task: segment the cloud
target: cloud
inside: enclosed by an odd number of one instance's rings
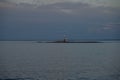
[[[80,18],[84,20],[86,17],[86,20],[92,18],[93,20],[97,18],[111,17],[118,16],[118,13],[120,13],[119,8],[118,10],[116,9],[115,11],[115,8],[103,7],[93,7],[91,4],[85,3],[80,2],[80,0],[74,0],[76,1],[70,0],[71,1],[66,0],[62,0],[60,1],[56,0],[52,0],[53,3],[54,1],[54,4],[50,4],[39,6],[40,5],[36,6],[35,6],[29,3],[33,3],[35,1],[36,3],[36,0],[29,0],[31,1],[25,0],[8,0],[10,1],[6,0],[7,1],[0,0],[0,7],[15,8],[17,7],[18,11],[20,7],[20,10],[22,6],[22,10],[32,11],[32,10],[41,13],[39,14],[43,13],[45,13],[41,15],[45,15],[44,14],[50,15],[53,14],[62,16],[61,15],[72,17],[70,16],[72,16],[77,19]],[[43,0],[37,0],[38,2],[39,3],[43,1],[44,2],[49,3],[49,0],[45,0],[45,1]],[[16,2],[16,4],[15,4],[11,2]],[[88,1],[86,0],[85,0],[86,2]],[[29,7],[29,10],[28,9]]]
[[[88,31],[91,35],[91,33],[96,34],[104,34],[102,35],[109,34],[119,34],[120,32],[120,22],[116,23],[118,22],[113,22],[109,23],[109,21],[107,24],[107,22],[103,24],[98,24],[94,23],[92,24],[88,24],[91,26],[92,25],[94,27],[88,27]]]
[[[72,10],[68,9],[60,9],[61,12],[68,14],[73,14],[74,12]]]
[[[106,24],[104,27],[104,29],[115,29],[116,27],[116,29],[120,28],[120,23],[109,23],[110,24]]]
[[[54,19],[59,19],[63,18],[64,21],[64,18],[68,19],[72,17],[73,19],[78,20],[84,20],[82,21],[86,20],[88,21],[92,19],[92,20],[96,20],[97,18],[101,20],[101,19],[104,20],[102,19],[106,20],[105,19],[118,16],[119,15],[117,15],[119,12],[120,14],[119,10],[114,10],[114,7],[113,9],[108,7],[109,8],[101,7],[94,7],[87,3],[83,3],[79,2],[80,3],[73,2],[75,3],[71,2],[61,2],[52,4],[39,6],[35,7],[36,6],[26,3],[19,3],[19,5],[15,5],[14,3],[1,1],[0,4],[0,8],[1,6],[4,7],[13,8],[17,7],[16,11],[20,12],[20,13],[24,12],[22,13],[26,12],[25,13],[29,12],[28,15],[34,13],[35,15],[36,13],[38,17],[40,15],[45,17],[46,19],[46,16],[50,17],[52,16],[56,18]],[[118,13],[116,14],[112,14],[114,13]],[[22,6],[22,10],[21,8]],[[18,12],[17,14],[19,14]]]
[[[79,2],[86,3],[98,6],[107,6],[116,7],[120,7],[119,3],[120,5],[120,0],[0,0],[0,2],[10,2],[19,4],[20,3],[24,3],[31,4],[36,6],[40,5],[38,6],[45,5],[52,4],[64,2],[68,2],[79,3]]]
[[[97,33],[119,33],[120,29],[120,23],[107,23],[102,25],[98,28],[97,28],[93,30]]]
[[[0,8],[12,8],[17,5],[14,5],[16,4],[6,2],[0,2]]]

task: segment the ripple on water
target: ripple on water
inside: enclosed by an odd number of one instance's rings
[[[51,78],[53,79],[46,77],[48,76],[44,77],[46,76],[42,77],[36,78],[0,78],[0,80],[120,80],[120,74],[115,75],[103,76],[94,78],[90,77],[92,78],[88,77],[71,77],[65,78],[67,77],[63,78],[53,78],[55,79]]]

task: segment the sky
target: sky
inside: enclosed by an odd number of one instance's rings
[[[41,40],[58,39],[62,39],[65,34],[69,39],[120,39],[119,34],[120,36],[120,4],[120,0],[0,0],[0,40]]]

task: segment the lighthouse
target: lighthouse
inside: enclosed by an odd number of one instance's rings
[[[69,42],[68,41],[66,37],[66,35],[64,35],[64,39],[63,42],[65,43]]]

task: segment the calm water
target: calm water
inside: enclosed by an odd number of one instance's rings
[[[65,43],[38,43],[30,41],[1,41],[0,44],[0,80],[6,79],[17,80],[120,80],[120,43]]]

